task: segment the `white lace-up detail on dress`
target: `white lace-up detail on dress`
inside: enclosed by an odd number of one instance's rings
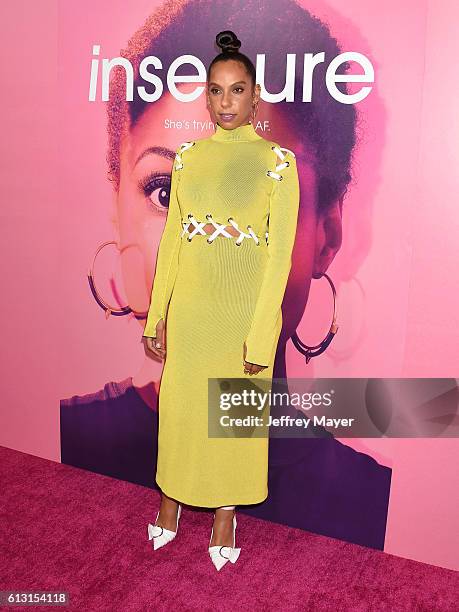
[[[276,165],[276,172],[268,170],[266,174],[271,177],[279,181],[283,180],[283,176],[279,172],[290,165],[289,160],[285,161],[286,155],[284,152],[288,152],[295,158],[295,154],[289,149],[283,147],[273,146],[272,149],[277,155],[280,158],[281,162]]]
[[[236,245],[240,245],[244,238],[249,238],[247,239],[253,238],[258,246],[260,242],[259,239],[249,224],[247,227],[248,233],[243,232],[238,226],[238,225],[231,216],[228,221],[240,234],[236,241]]]
[[[227,224],[222,224],[215,221],[210,213],[206,215],[207,223],[199,221],[191,214],[188,214],[189,222],[182,222],[183,229],[181,236],[190,233],[186,240],[191,241],[196,234],[207,235],[209,234],[202,228],[208,223],[212,225],[216,229],[207,240],[209,244],[213,242],[217,236],[221,235],[230,238],[235,237],[226,230]],[[248,232],[242,231],[232,217],[228,217],[228,222],[239,234],[235,241],[235,245],[239,246],[244,239],[253,239],[258,246],[260,244],[260,240],[249,224],[247,227]],[[269,232],[265,232],[266,240],[268,240]],[[195,228],[191,231],[189,230],[193,227]]]
[[[180,170],[183,168],[183,164],[181,156],[183,152],[194,146],[195,142],[193,141],[189,141],[191,142],[185,142],[180,145],[179,150],[176,154],[175,157],[175,168],[176,170]]]
[[[182,222],[183,230],[181,234],[181,237],[188,232],[190,234],[187,239],[191,241],[193,237],[197,234],[207,235],[203,228],[206,224],[205,222],[201,222],[197,221],[193,215],[189,213],[188,218],[191,220],[188,222]],[[190,226],[194,226],[194,230],[190,231]]]

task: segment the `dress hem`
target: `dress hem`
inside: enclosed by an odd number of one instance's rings
[[[156,483],[162,492],[166,495],[182,504],[185,504],[190,506],[206,508],[217,508],[226,505],[250,505],[264,502],[268,496],[268,492],[266,492],[262,498],[254,501],[245,499],[239,501],[232,496],[231,500],[226,499],[215,502],[213,501],[209,503],[208,500],[204,504],[202,500],[198,502],[194,499],[190,501],[190,498],[186,498],[168,493],[160,484],[156,479]]]

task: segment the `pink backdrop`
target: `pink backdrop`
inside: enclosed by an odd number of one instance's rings
[[[106,176],[106,113],[104,103],[88,103],[89,75],[93,44],[101,44],[101,57],[115,57],[156,4],[142,0],[130,3],[110,0],[97,2],[19,2],[1,9],[3,23],[16,23],[3,32],[4,49],[16,49],[4,65],[2,162],[3,168],[2,256],[4,287],[3,338],[9,349],[3,352],[4,395],[0,426],[0,444],[59,462],[59,398],[100,390],[104,383],[131,375],[141,384],[160,374],[161,366],[145,359],[141,338],[143,324],[130,317],[105,318],[89,293],[86,274],[98,244],[114,238],[112,189]],[[307,8],[328,23],[345,50],[357,50],[371,59],[376,74],[373,92],[359,106],[364,119],[363,140],[356,154],[356,176],[345,202],[342,247],[328,272],[337,287],[340,331],[327,352],[307,365],[289,342],[287,361],[289,377],[453,377],[458,375],[457,217],[459,120],[456,107],[459,93],[458,79],[450,79],[450,65],[459,50],[454,24],[459,14],[457,3],[407,0],[403,3],[390,1],[378,7],[359,0],[306,3]],[[349,439],[344,442],[394,468],[385,551],[458,570],[459,531],[458,440]],[[325,281],[313,281],[307,307],[298,334],[310,345],[321,340],[329,320],[329,291]],[[122,289],[121,276],[114,257],[106,263]]]

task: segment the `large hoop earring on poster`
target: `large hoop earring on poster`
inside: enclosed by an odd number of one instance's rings
[[[130,306],[126,306],[122,307],[112,306],[105,301],[97,290],[94,278],[94,267],[96,259],[101,250],[108,245],[115,244],[119,250],[117,241],[111,240],[103,243],[98,247],[93,258],[93,260],[87,275],[91,292],[96,302],[105,312],[106,319],[108,319],[110,315],[119,316],[124,316],[133,313],[135,314],[136,318],[142,319],[146,319],[146,313],[140,314],[133,311]],[[114,292],[116,296],[116,287],[112,280],[112,284]]]
[[[325,277],[328,281],[332,289],[334,306],[333,311],[333,318],[328,332],[325,338],[317,345],[313,346],[309,346],[303,343],[296,332],[291,336],[292,341],[295,347],[301,354],[305,356],[306,363],[307,365],[312,357],[316,357],[324,352],[330,344],[337,332],[339,327],[336,322],[337,316],[336,289],[330,277],[326,273],[322,273],[320,277]]]

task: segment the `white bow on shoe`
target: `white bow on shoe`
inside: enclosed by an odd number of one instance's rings
[[[236,548],[228,546],[220,546],[216,545],[216,546],[209,547],[209,553],[212,561],[214,565],[218,571],[229,561],[234,564],[237,560],[240,554],[241,548]]]
[[[235,531],[237,523],[235,514],[233,516],[233,546],[217,545],[209,546],[208,550],[212,561],[218,572],[228,561],[234,564],[239,557],[241,548],[235,548]],[[209,543],[212,539],[213,533],[213,526]]]
[[[176,531],[169,530],[158,525],[149,523],[148,526],[148,538],[149,540],[153,539],[153,544],[154,550],[156,550],[168,543],[174,539],[178,530],[178,525],[181,512],[181,504],[179,504],[177,514],[177,522]],[[159,510],[155,520],[155,524],[159,514]]]

